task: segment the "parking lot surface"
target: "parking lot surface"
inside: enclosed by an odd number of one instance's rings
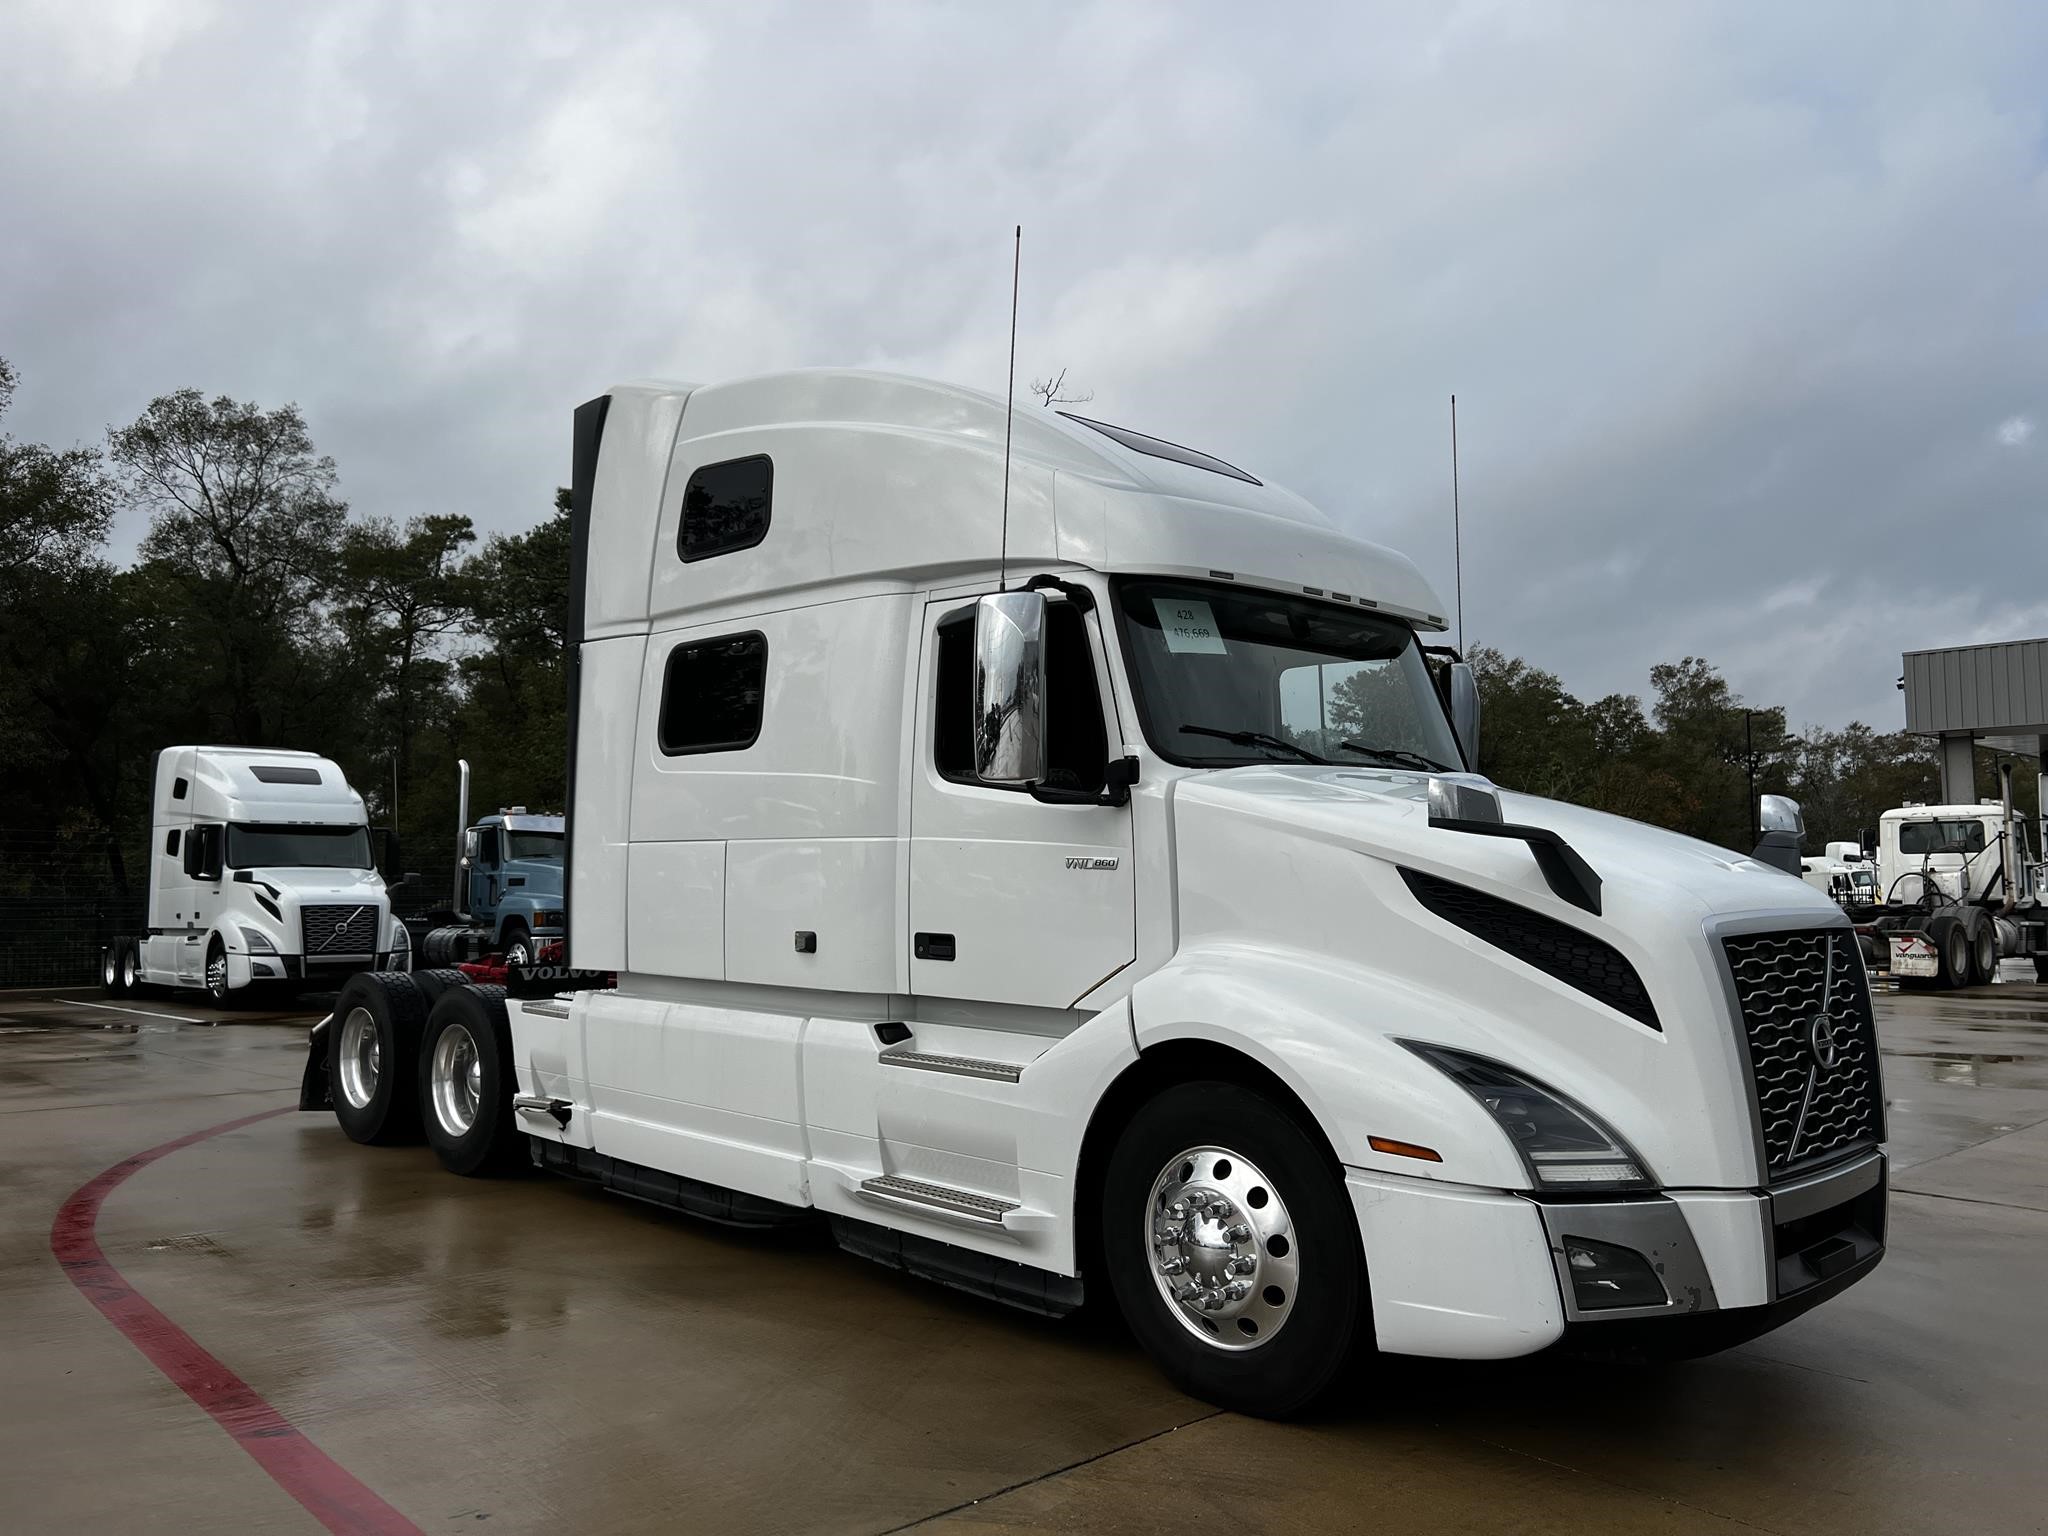
[[[89,992],[0,992],[0,1317],[11,1388],[0,1401],[0,1528],[8,1532],[574,1532],[1207,1531],[1997,1533],[2048,1528],[2048,987],[2018,980],[1965,993],[1880,996],[1894,1170],[1890,1255],[1870,1279],[1773,1335],[1704,1362],[1636,1369],[1546,1358],[1498,1366],[1382,1360],[1320,1417],[1284,1426],[1219,1413],[1168,1388],[1112,1319],[1036,1320],[859,1262],[819,1238],[735,1234],[555,1180],[472,1181],[444,1175],[424,1148],[357,1148],[327,1115],[292,1113],[311,1013],[217,1012],[157,997],[112,1006]]]

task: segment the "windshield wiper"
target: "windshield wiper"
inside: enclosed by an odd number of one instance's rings
[[[1261,746],[1290,753],[1304,761],[1325,765],[1328,760],[1284,738],[1266,733],[1247,730],[1230,731],[1206,726],[1184,724],[1179,729],[1184,733],[1213,737],[1238,745]]]
[[[1339,744],[1343,748],[1392,765],[1410,767],[1432,772],[1450,771],[1448,766],[1421,754],[1406,750],[1369,746],[1346,739]]]

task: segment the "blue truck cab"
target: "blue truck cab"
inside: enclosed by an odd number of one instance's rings
[[[541,946],[562,936],[565,828],[563,816],[531,813],[518,806],[482,817],[464,830],[459,885],[466,906],[460,915],[476,928],[489,933],[488,947],[504,955],[509,963],[531,964]]]

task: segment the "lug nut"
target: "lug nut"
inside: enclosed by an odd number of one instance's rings
[[[1224,1236],[1233,1243],[1240,1243],[1248,1241],[1252,1235],[1252,1230],[1248,1223],[1238,1222],[1226,1230]]]
[[[1236,1257],[1230,1261],[1229,1269],[1233,1272],[1240,1275],[1249,1275],[1256,1270],[1258,1261],[1255,1257],[1246,1255]]]
[[[1188,1260],[1182,1256],[1176,1255],[1161,1263],[1159,1267],[1162,1274],[1175,1275],[1185,1272],[1188,1267]]]
[[[1230,1282],[1223,1290],[1228,1299],[1233,1302],[1242,1300],[1249,1295],[1252,1288],[1248,1281],[1238,1280]]]
[[[1164,1216],[1170,1221],[1178,1223],[1187,1219],[1188,1209],[1185,1203],[1177,1201],[1165,1207]]]

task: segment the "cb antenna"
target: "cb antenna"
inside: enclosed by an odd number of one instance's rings
[[[1454,560],[1457,639],[1459,655],[1463,655],[1464,641],[1462,606],[1462,572],[1461,515],[1459,489],[1456,396],[1453,392],[1450,397],[1450,420],[1454,515]]]
[[[1007,526],[1012,430],[1014,418],[1014,383],[1019,279],[1021,264],[1021,224],[1016,227],[1013,254],[1013,284],[1009,350],[1009,367],[1007,383],[1002,505],[1001,540],[999,556],[999,590],[1006,590],[1007,546]]]

